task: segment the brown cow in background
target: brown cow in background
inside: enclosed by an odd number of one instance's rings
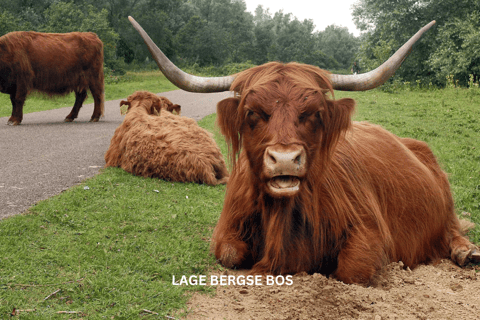
[[[106,166],[119,167],[135,175],[147,177],[154,177],[170,181],[203,183],[211,185],[224,184],[228,181],[228,172],[221,152],[209,132],[202,128],[192,119],[170,113],[173,112],[180,113],[180,106],[172,104],[166,97],[159,97],[152,93],[141,91],[135,93],[128,97],[128,101],[122,101],[121,105],[128,104],[128,110],[123,122],[116,130],[111,140],[110,146],[105,155]]]
[[[12,114],[8,121],[10,125],[19,125],[23,118],[23,108],[27,95],[32,91],[39,91],[51,96],[56,95],[64,95],[74,91],[76,98],[72,111],[66,118],[65,122],[70,122],[77,118],[80,109],[87,96],[87,88],[91,92],[94,99],[94,111],[90,121],[95,122],[104,114],[104,84],[103,61],[103,44],[96,34],[76,32],[61,34],[30,32],[12,32],[0,37],[0,92],[9,94],[13,106]]]
[[[130,17],[131,22],[144,39],[161,70],[176,85],[188,91],[205,92],[232,90],[237,96],[219,102],[217,108],[218,123],[229,145],[234,165],[227,188],[223,210],[212,237],[212,248],[217,259],[226,267],[252,268],[251,273],[268,274],[288,274],[302,272],[330,274],[347,283],[369,283],[376,272],[389,262],[400,261],[410,268],[422,263],[449,257],[461,266],[472,260],[475,246],[462,236],[447,178],[426,143],[412,139],[402,139],[376,125],[351,121],[355,103],[352,99],[334,100],[334,90],[369,90],[380,85],[393,75],[419,38],[434,22],[424,27],[380,67],[366,74],[354,75],[331,74],[316,67],[295,63],[284,64],[275,62],[252,68],[231,76],[218,78],[202,78],[185,74],[168,60],[138,24]]]

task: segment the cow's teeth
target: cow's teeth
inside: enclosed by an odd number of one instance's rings
[[[278,177],[274,177],[271,181],[271,185],[276,188],[279,189],[293,188],[298,186],[300,182],[298,178],[293,176],[276,176]]]

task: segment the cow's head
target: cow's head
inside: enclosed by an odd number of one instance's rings
[[[127,108],[126,113],[127,113],[133,108],[144,108],[148,114],[153,115],[160,115],[161,111],[164,110],[171,112],[171,113],[180,115],[181,111],[181,106],[177,104],[173,104],[170,100],[164,97],[160,97],[152,93],[145,91],[137,91],[128,97],[126,101],[122,100],[120,103],[120,107],[126,104]]]
[[[218,104],[217,110],[218,124],[230,145],[233,159],[241,147],[245,148],[253,174],[261,180],[266,188],[266,192],[275,197],[286,197],[295,195],[300,189],[301,184],[311,164],[316,157],[322,157],[320,164],[328,161],[329,155],[338,138],[350,125],[350,118],[355,104],[352,99],[333,100],[329,96],[333,91],[326,72],[316,67],[294,63],[287,64],[269,63],[244,71],[238,75],[232,85],[232,89],[237,93],[237,97],[225,99]]]
[[[232,90],[236,93],[236,97],[221,101],[218,105],[218,120],[223,133],[230,144],[234,160],[241,147],[245,148],[253,173],[266,183],[268,193],[276,197],[292,196],[297,193],[314,157],[323,157],[323,161],[314,162],[324,164],[327,160],[340,135],[350,126],[350,119],[354,106],[354,101],[350,99],[333,100],[333,90],[356,91],[369,90],[379,86],[389,79],[399,67],[411,50],[413,45],[436,21],[431,22],[420,30],[383,64],[376,69],[364,74],[354,75],[345,75],[331,74],[316,67],[293,63],[289,64],[271,63],[250,69],[230,76],[210,78],[199,77],[187,74],[174,65],[162,52],[133,18],[128,17],[132,24],[142,37],[161,70],[169,80],[177,86],[187,91],[198,92],[216,92]]]

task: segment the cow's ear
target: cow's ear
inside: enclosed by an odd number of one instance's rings
[[[343,98],[334,102],[335,105],[332,111],[332,116],[330,120],[331,128],[333,131],[340,132],[344,132],[349,128],[351,124],[351,120],[355,107],[356,103],[354,99],[348,98]]]
[[[130,107],[130,102],[125,100],[122,100],[120,103],[120,114],[123,115],[127,114],[128,111]],[[128,106],[126,107],[123,106]]]
[[[175,105],[170,105],[167,107],[167,111],[171,112],[173,114],[180,115],[181,113],[181,106],[177,104],[173,104]]]
[[[221,101],[217,104],[217,123],[222,133],[225,137],[230,149],[232,160],[235,161],[235,155],[239,152],[240,146],[240,130],[241,122],[238,116],[238,109],[240,101],[238,98],[228,98]]]
[[[324,122],[325,128],[325,133],[323,136],[322,148],[324,149],[322,153],[324,156],[329,157],[338,140],[351,126],[351,119],[355,106],[355,100],[348,98],[327,102],[329,106],[326,110]]]
[[[144,99],[144,101],[149,103],[150,105],[151,106],[145,105],[145,107],[150,115],[154,115],[159,116],[161,113],[162,103],[160,99],[156,99]]]

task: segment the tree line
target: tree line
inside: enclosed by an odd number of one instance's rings
[[[108,69],[120,71],[131,65],[141,65],[152,59],[142,40],[130,24],[127,18],[130,14],[138,21],[170,59],[179,65],[190,66],[221,66],[245,63],[258,65],[270,61],[294,61],[311,64],[334,72],[345,73],[350,72],[353,62],[357,60],[362,72],[371,70],[383,62],[424,25],[433,20],[437,21],[436,25],[422,37],[395,76],[396,80],[444,85],[447,77],[452,76],[463,84],[478,80],[480,73],[480,1],[462,0],[359,0],[353,7],[354,20],[358,28],[364,32],[357,38],[344,27],[332,25],[321,31],[316,31],[312,20],[299,20],[290,13],[278,12],[272,14],[266,7],[258,6],[254,13],[247,12],[244,0],[72,0],[68,1],[50,0],[0,0],[0,35],[13,31],[28,30],[47,32],[93,31],[104,41],[105,63]]]
[[[247,11],[245,2],[241,0],[106,0],[102,1],[86,0],[60,1],[56,0],[0,0],[0,35],[13,31],[30,30],[47,32],[91,31],[97,33],[104,43],[106,66],[112,69],[120,69],[124,64],[141,63],[151,58],[146,46],[126,18],[130,15],[136,19],[171,60],[180,64],[206,66],[219,66],[231,63],[242,63],[261,64],[272,60],[285,62],[296,61],[311,64],[330,70],[349,70],[359,45],[358,40],[345,28],[333,25],[321,32],[314,31],[315,26],[311,20],[300,21],[291,14],[280,11],[272,14],[260,5],[253,14]]]
[[[417,31],[432,20],[436,21],[435,26],[430,29],[415,46],[412,52],[397,72],[396,77],[405,81],[413,82],[417,81],[426,84],[444,85],[447,81],[447,77],[452,77],[463,85],[468,85],[479,81],[480,77],[480,1],[476,0],[360,0],[354,7],[353,16],[357,27],[364,32],[361,38],[361,44],[356,58],[367,69],[371,69],[377,66],[382,62],[404,43]]]

